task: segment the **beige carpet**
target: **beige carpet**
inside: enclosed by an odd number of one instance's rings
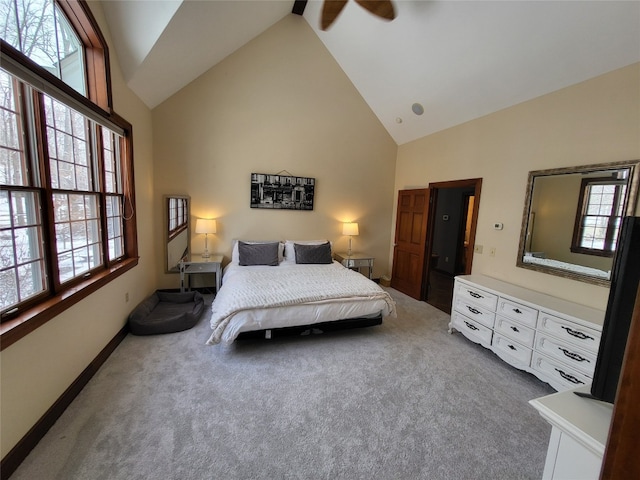
[[[11,478],[16,480],[63,479],[368,479],[541,479],[550,427],[526,401],[550,393],[552,389],[532,376],[511,368],[489,351],[447,331],[449,316],[423,302],[418,302],[389,288],[398,305],[398,319],[385,319],[382,326],[318,335],[270,340],[246,340],[228,348],[204,346],[209,333],[208,309],[197,326],[187,332],[149,337],[128,336]]]

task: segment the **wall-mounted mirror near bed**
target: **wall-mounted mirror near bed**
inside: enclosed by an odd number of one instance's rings
[[[179,262],[184,258],[188,258],[190,247],[190,197],[182,195],[164,195],[164,229],[165,233],[166,257],[165,273],[179,273]]]
[[[635,214],[640,161],[632,161],[535,171],[529,173],[517,263],[520,267],[604,286],[610,286],[611,272],[622,217]]]

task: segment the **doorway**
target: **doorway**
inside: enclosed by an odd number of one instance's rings
[[[482,178],[465,180],[431,183],[429,187],[433,201],[430,208],[425,270],[422,282],[423,288],[422,297],[426,302],[443,311],[450,314],[453,296],[454,278],[458,275],[471,273]]]

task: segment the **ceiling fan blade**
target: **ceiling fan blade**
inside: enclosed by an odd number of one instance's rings
[[[356,2],[371,13],[379,17],[389,20],[393,20],[396,16],[395,11],[393,4],[390,0],[356,0]]]
[[[346,5],[347,0],[325,0],[323,6],[321,18],[321,29],[324,30],[328,29]]]

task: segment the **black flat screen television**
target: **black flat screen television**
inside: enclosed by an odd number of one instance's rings
[[[597,359],[590,394],[585,396],[610,403],[614,403],[619,379],[621,372],[624,354],[640,278],[640,217],[624,217],[612,272],[611,284]]]

